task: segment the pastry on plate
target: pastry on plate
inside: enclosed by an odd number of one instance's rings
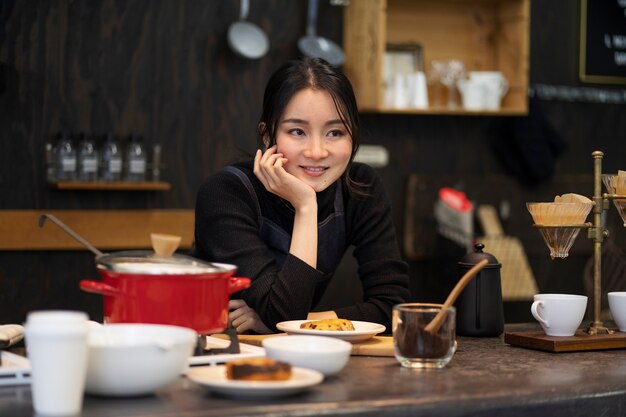
[[[348,319],[332,318],[306,322],[301,324],[300,328],[304,329],[317,330],[323,330],[346,331],[351,331],[355,330],[352,322]]]
[[[245,358],[226,362],[226,373],[227,379],[234,380],[257,381],[282,381],[290,379],[292,374],[291,364],[284,362],[265,357],[261,358]]]

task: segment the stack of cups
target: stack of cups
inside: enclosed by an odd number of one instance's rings
[[[64,311],[36,311],[28,314],[27,321],[25,325],[25,339],[28,357],[31,363],[31,374],[32,380],[31,387],[34,409],[38,415],[59,416],[77,415],[81,413],[86,375],[88,351],[87,343],[88,321],[88,316],[84,312]]]

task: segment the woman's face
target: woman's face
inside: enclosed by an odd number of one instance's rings
[[[323,191],[340,177],[346,169],[350,160],[352,149],[352,139],[342,122],[329,93],[323,90],[316,90],[308,88],[296,93],[286,107],[281,117],[276,135],[277,152],[283,153],[288,160],[284,167],[286,171],[309,185],[317,192]]]

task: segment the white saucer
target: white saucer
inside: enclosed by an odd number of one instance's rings
[[[361,321],[352,321],[355,330],[338,331],[332,330],[322,330],[300,329],[301,324],[312,320],[294,320],[277,323],[276,328],[289,334],[315,335],[333,337],[352,342],[357,342],[369,339],[377,334],[385,331],[386,327],[380,324]]]
[[[296,393],[322,382],[324,378],[320,372],[308,369],[293,367],[291,379],[283,381],[252,381],[230,380],[226,377],[226,365],[219,365],[217,366],[208,366],[191,368],[186,373],[188,378],[193,381],[209,388],[215,392],[226,395],[253,398],[282,396]]]

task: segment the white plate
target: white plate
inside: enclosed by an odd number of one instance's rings
[[[0,386],[7,385],[18,385],[29,384],[31,380],[30,377],[30,361],[25,357],[6,351],[1,351],[0,354],[2,363],[0,367]]]
[[[308,369],[292,367],[292,376],[289,380],[281,381],[252,381],[230,380],[226,377],[226,365],[217,366],[195,367],[187,371],[187,377],[191,380],[197,383],[210,388],[212,391],[226,395],[253,398],[282,396],[296,393],[322,382],[324,378],[320,372]]]
[[[210,355],[192,356],[189,359],[189,366],[210,365],[214,365],[226,362],[230,360],[244,358],[252,358],[263,357],[266,355],[265,350],[261,347],[251,345],[239,342],[240,349],[240,353],[223,353]],[[206,339],[206,346],[210,348],[224,348],[231,344],[229,340],[222,339],[217,337],[207,336]]]
[[[293,320],[289,321],[281,322],[276,325],[278,329],[289,334],[300,334],[326,336],[338,338],[346,341],[353,342],[363,341],[369,339],[377,334],[385,331],[386,327],[380,324],[361,321],[352,321],[355,331],[349,331],[321,330],[302,329],[300,327],[301,324],[312,320]]]

